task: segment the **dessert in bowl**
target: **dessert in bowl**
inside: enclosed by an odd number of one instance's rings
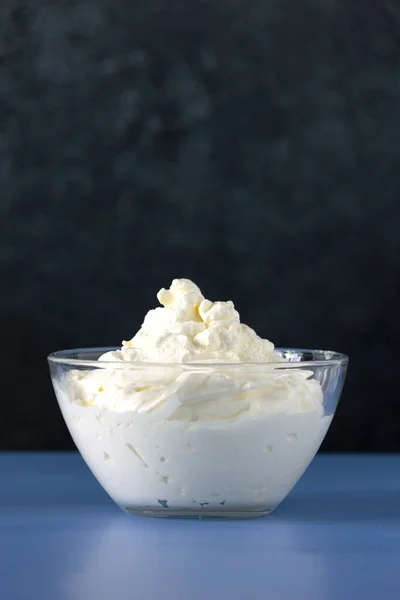
[[[163,306],[148,313],[139,332],[119,348],[78,349],[55,352],[48,357],[55,392],[68,429],[85,461],[104,488],[120,507],[128,512],[148,516],[247,517],[268,514],[286,497],[312,460],[328,430],[343,386],[348,360],[346,356],[332,351],[279,349],[242,323],[232,302],[209,302],[191,280],[173,280],[170,290],[160,290],[158,297]]]

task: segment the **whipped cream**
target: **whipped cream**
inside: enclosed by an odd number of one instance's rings
[[[130,510],[160,509],[221,511],[226,510],[269,512],[283,499],[311,461],[331,422],[331,416],[324,416],[322,388],[311,370],[294,368],[277,353],[270,341],[261,338],[249,327],[243,324],[232,302],[213,302],[206,300],[197,286],[188,279],[175,279],[169,290],[163,289],[157,294],[162,307],[150,310],[137,334],[120,349],[100,356],[97,367],[86,371],[72,370],[54,383],[60,406],[73,438],[89,466],[111,496],[122,506]]]
[[[187,279],[174,279],[169,290],[161,289],[156,296],[163,306],[149,311],[146,316],[139,332],[129,341],[124,341],[121,350],[104,354],[99,360],[115,360],[141,362],[186,362],[209,361],[249,362],[276,362],[282,360],[274,350],[274,344],[267,340],[261,338],[248,326],[240,323],[240,317],[232,302],[215,302],[205,299],[197,285]]]

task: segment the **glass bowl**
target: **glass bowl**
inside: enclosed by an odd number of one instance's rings
[[[220,517],[243,518],[268,514],[286,497],[313,459],[331,423],[345,379],[348,356],[330,351],[277,348],[279,355],[289,361],[269,363],[140,363],[96,360],[104,353],[118,348],[89,348],[55,352],[48,357],[52,380],[61,411],[75,444],[92,472],[114,501],[127,513],[166,517]]]

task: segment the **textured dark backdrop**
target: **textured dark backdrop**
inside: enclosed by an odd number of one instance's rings
[[[73,447],[52,394],[45,358],[49,351],[63,347],[114,344],[136,332],[146,311],[155,305],[155,292],[175,277],[192,277],[211,299],[234,299],[244,321],[280,345],[333,348],[352,356],[347,384],[338,416],[323,448],[331,450],[400,450],[399,362],[395,349],[399,334],[400,44],[400,4],[375,0],[204,0],[167,0],[64,2],[5,0],[1,3],[0,152],[1,199],[0,274],[1,387],[0,448],[66,448]]]

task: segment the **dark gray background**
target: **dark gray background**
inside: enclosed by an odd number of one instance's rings
[[[396,350],[399,335],[400,175],[400,6],[398,2],[319,0],[180,0],[61,2],[7,0],[1,4],[0,151],[1,200],[0,215],[1,448],[32,449],[73,447],[52,393],[46,365],[47,352],[65,347],[116,344],[135,333],[148,309],[155,305],[155,292],[176,277],[192,277],[210,299],[233,299],[245,322],[279,345],[332,348],[350,354],[351,364],[341,406],[324,448],[328,450],[400,451],[399,363]]]

